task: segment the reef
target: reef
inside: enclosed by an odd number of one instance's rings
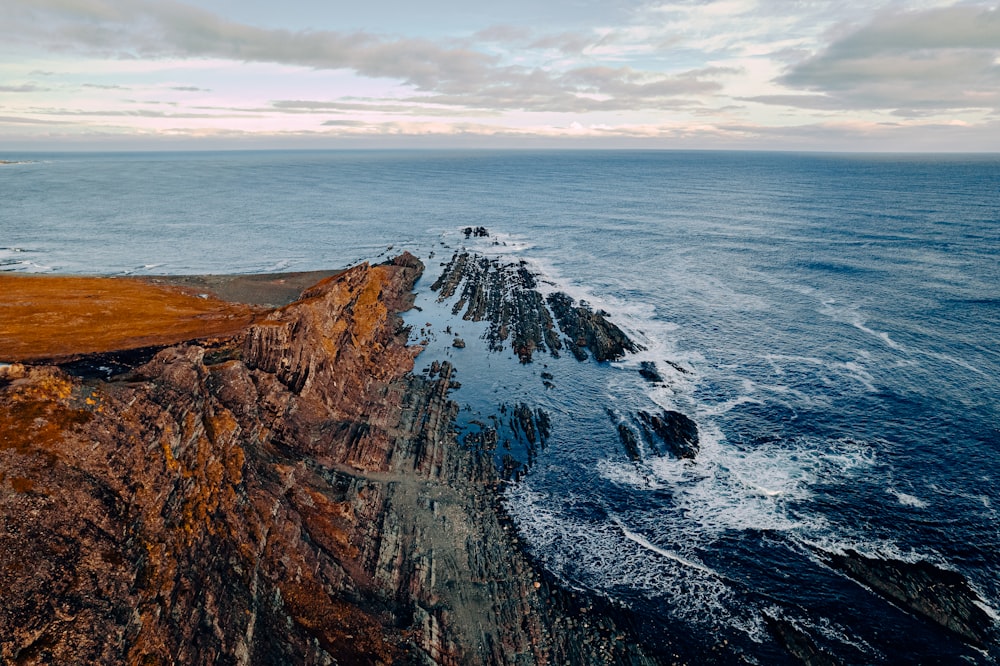
[[[444,362],[426,376],[412,374],[417,347],[406,346],[408,332],[398,313],[412,306],[412,289],[424,266],[407,253],[385,265],[361,265],[316,283],[290,304],[275,308],[228,304],[198,293],[184,295],[184,306],[209,308],[178,315],[169,308],[133,313],[132,332],[142,321],[168,323],[169,336],[135,335],[124,342],[101,336],[104,319],[79,322],[64,346],[8,352],[25,331],[7,331],[0,366],[0,663],[439,664],[654,664],[633,639],[625,615],[562,590],[527,559],[498,498],[501,480],[488,446],[459,443],[454,432],[456,369]],[[548,426],[545,414],[515,404],[509,425],[534,447],[543,445]],[[51,312],[35,328],[55,335],[68,318]],[[542,327],[518,335],[551,345]]]

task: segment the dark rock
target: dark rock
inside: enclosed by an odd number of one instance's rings
[[[608,320],[606,313],[593,311],[584,303],[576,303],[565,293],[555,293],[544,299],[537,289],[537,280],[524,263],[506,264],[466,252],[455,254],[445,266],[442,274],[432,285],[432,290],[439,292],[438,301],[444,301],[458,295],[452,310],[456,315],[464,309],[463,319],[475,321],[489,321],[491,325],[485,336],[491,350],[502,351],[509,340],[510,347],[523,363],[531,362],[534,353],[547,351],[556,358],[564,345],[559,332],[566,336],[565,345],[577,359],[583,361],[588,358],[588,350],[598,362],[621,359],[628,352],[638,351],[640,347],[629,339],[618,327]]]
[[[554,292],[547,297],[547,302],[559,324],[560,329],[573,341],[578,349],[588,348],[598,362],[618,360],[624,357],[625,353],[639,351],[640,347],[629,339],[622,330],[607,319],[606,313],[594,312],[585,303],[575,304],[572,298],[561,292]]]
[[[525,266],[518,264],[502,264],[484,257],[463,252],[455,254],[440,276],[430,287],[439,292],[438,301],[444,301],[458,294],[459,298],[453,306],[454,315],[464,311],[463,318],[472,321],[487,321],[491,324],[485,336],[491,351],[502,351],[508,342],[522,363],[530,363],[535,351],[549,351],[556,357],[561,344],[555,332],[551,315],[536,287],[535,278]]]
[[[639,420],[645,431],[648,439],[652,444],[653,434],[662,442],[675,457],[683,459],[694,459],[699,451],[699,438],[697,424],[684,414],[669,410],[664,410],[661,416],[654,415],[644,411],[638,412]]]
[[[984,603],[962,574],[954,571],[942,569],[926,561],[911,562],[866,557],[853,550],[848,550],[843,553],[820,553],[830,566],[843,572],[853,579],[866,585],[885,597],[953,632],[977,647],[983,647],[991,641],[996,632],[996,624],[984,608]]]
[[[626,453],[631,460],[636,461],[641,460],[641,455],[639,450],[638,441],[633,431],[625,423],[619,423],[617,427],[620,440]]]
[[[640,365],[639,373],[643,378],[652,383],[663,383],[664,380],[658,371],[654,362],[650,361],[642,361]]]
[[[489,237],[489,232],[485,227],[480,226],[476,227],[467,227],[462,231],[467,239],[471,237]]]
[[[466,343],[462,338],[456,337],[453,341],[452,346],[456,348],[466,348]]]

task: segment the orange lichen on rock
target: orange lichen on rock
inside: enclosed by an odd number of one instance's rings
[[[27,450],[36,447],[51,453],[58,449],[58,443],[62,441],[67,431],[90,420],[92,416],[89,411],[71,408],[70,401],[73,385],[61,371],[53,368],[39,368],[24,372],[11,373],[6,376],[22,376],[13,380],[5,397],[6,407],[0,413],[0,449]]]
[[[170,344],[188,340],[236,333],[251,322],[260,309],[241,304],[227,302],[191,289],[152,284],[137,279],[0,274],[0,362],[62,357]]]

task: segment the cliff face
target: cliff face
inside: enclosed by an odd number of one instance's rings
[[[447,363],[429,380],[411,375],[414,356],[396,313],[410,307],[412,286],[424,267],[408,254],[387,265],[357,267],[314,286],[293,304],[272,311],[229,337],[165,347],[147,363],[110,381],[81,379],[52,366],[0,366],[0,660],[4,663],[437,663],[441,664],[648,663],[639,649],[624,642],[611,619],[589,614],[538,577],[519,550],[495,498],[496,473],[489,456],[458,446],[451,430],[457,406],[447,398],[453,370]]]

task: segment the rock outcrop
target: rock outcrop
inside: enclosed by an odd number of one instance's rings
[[[537,279],[524,262],[508,263],[463,251],[455,253],[431,288],[439,294],[438,300],[442,302],[459,295],[451,309],[456,316],[464,310],[463,318],[472,321],[488,321],[490,325],[484,336],[491,351],[502,351],[508,343],[522,363],[531,363],[535,352],[547,352],[557,358],[564,346],[580,361],[588,360],[588,351],[599,362],[619,360],[627,353],[641,349],[621,329],[609,320],[606,312],[594,311],[585,303],[576,301],[563,292],[556,292],[544,297],[538,289]]]
[[[671,410],[663,410],[660,415],[653,414],[643,411],[638,412],[639,421],[644,435],[646,439],[656,451],[660,451],[657,441],[661,444],[673,455],[678,458],[687,459],[695,458],[699,450],[699,435],[697,425],[692,419],[682,413]]]
[[[901,606],[951,631],[975,646],[986,647],[996,638],[996,624],[985,604],[963,575],[955,571],[942,569],[926,561],[909,562],[893,559],[882,559],[863,556],[852,549],[841,553],[821,553],[828,564]]]
[[[76,375],[51,365],[0,365],[0,663],[444,664],[652,664],[610,615],[591,613],[537,572],[519,548],[495,490],[500,481],[489,451],[455,441],[454,367],[442,363],[432,377],[411,374],[416,349],[405,347],[407,332],[396,313],[411,306],[411,288],[423,268],[417,259],[405,254],[388,265],[355,267],[306,291],[296,303],[263,314],[234,334],[164,347],[136,368],[107,380]],[[544,420],[522,409],[516,416],[526,438],[529,423],[541,439]]]

